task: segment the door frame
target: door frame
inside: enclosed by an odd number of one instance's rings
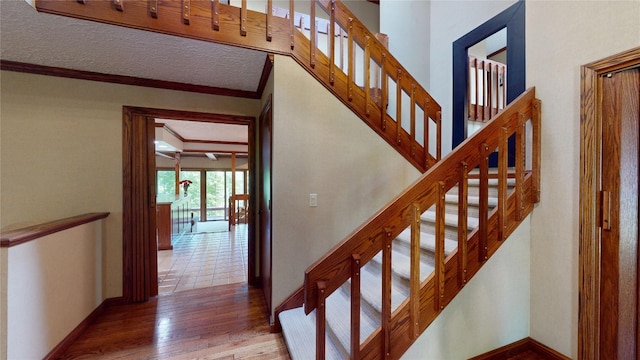
[[[640,64],[640,47],[639,47],[581,66],[580,142],[580,195],[579,218],[579,301],[578,340],[578,359],[598,359],[600,339],[599,332],[599,325],[600,253],[599,239],[600,217],[601,164],[600,157],[602,138],[601,105],[602,85],[601,76],[607,73],[617,71],[636,66]]]
[[[519,0],[514,4],[460,38],[453,43],[453,87],[452,120],[452,148],[454,148],[465,140],[467,136],[467,120],[465,116],[465,107],[466,107],[469,71],[468,60],[468,48],[472,46],[505,28],[507,29],[507,103],[511,102],[524,92],[526,87],[525,44],[525,0]]]
[[[258,121],[256,140],[256,158],[257,185],[258,189],[255,193],[256,197],[255,201],[256,217],[258,221],[256,241],[259,245],[259,252],[257,255],[259,258],[260,273],[258,281],[260,282],[269,313],[269,324],[273,328],[275,321],[273,317],[272,290],[272,245],[273,241],[272,232],[272,216],[269,216],[269,224],[265,223],[263,217],[265,211],[263,207],[267,207],[267,211],[271,214],[271,200],[273,196],[272,176],[273,160],[273,96],[271,93],[266,99],[260,114]],[[265,171],[265,165],[263,161],[264,155],[265,145],[263,141],[266,121],[269,125],[269,170]],[[265,191],[264,176],[265,173],[269,173],[269,187],[268,191],[270,198],[267,204],[264,203],[264,195]],[[264,237],[268,237],[269,249],[262,248],[265,243]],[[268,264],[263,263],[264,259],[268,259]]]
[[[155,183],[155,153],[153,142],[155,134],[155,118],[170,118],[179,120],[212,122],[248,125],[249,153],[255,140],[254,135],[255,118],[250,116],[233,115],[127,106],[123,106],[123,265],[123,299],[128,303],[148,301],[149,297],[157,295],[157,266],[156,262],[157,254],[155,231],[155,187],[149,186]],[[255,277],[255,236],[249,231],[248,242],[248,277],[250,284]],[[251,156],[249,156],[249,169],[253,169]],[[250,182],[255,178],[254,174],[249,174]],[[251,216],[249,228],[253,227]]]

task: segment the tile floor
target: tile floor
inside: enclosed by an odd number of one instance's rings
[[[231,231],[185,234],[173,241],[173,250],[158,251],[159,295],[192,289],[247,281],[247,224],[240,224],[233,227]]]

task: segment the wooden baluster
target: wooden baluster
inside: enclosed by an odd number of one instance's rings
[[[294,36],[295,26],[294,21],[295,17],[294,4],[294,0],[290,0],[289,7],[289,15],[290,19],[289,23],[290,29],[290,45],[292,51],[294,48]]]
[[[331,85],[334,85],[335,77],[335,20],[335,0],[331,0],[331,7],[329,28],[327,36],[329,40],[329,81]]]
[[[340,28],[339,26],[340,46],[340,55],[339,53],[340,61],[340,68],[343,74],[345,70],[344,65],[344,37],[346,34],[341,26]]]
[[[273,20],[273,6],[272,1],[274,0],[268,0],[267,3],[267,10],[266,19],[267,23],[266,32],[266,40],[270,42],[272,41]]]
[[[359,254],[352,254],[351,269],[351,352],[350,350],[351,359],[359,359],[360,341],[360,317],[361,299],[360,274],[361,262]]]
[[[113,0],[113,2],[115,9],[119,11],[123,11],[123,1],[125,0]]]
[[[515,212],[517,221],[521,221],[524,216],[525,193],[524,188],[525,156],[526,148],[526,141],[525,137],[526,133],[526,122],[523,114],[520,114],[516,131],[516,180],[515,186],[516,202]]]
[[[472,102],[473,97],[472,90],[474,82],[471,80],[475,78],[471,74],[474,74],[475,69],[475,65],[476,59],[469,56],[468,61],[468,67],[469,65],[468,74],[469,72],[468,83],[469,85],[467,90],[468,106],[468,118],[471,120],[476,120],[477,104],[477,99],[475,105]]]
[[[315,55],[316,57],[317,39],[317,30],[316,9],[316,0],[311,0],[310,19],[310,66],[315,69],[316,62]]]
[[[488,60],[484,62],[483,80],[484,86],[484,95],[485,99],[484,104],[484,113],[483,117],[484,121],[488,121],[490,118],[490,108],[491,104],[490,99],[490,91],[491,87],[490,80],[490,75],[491,65]]]
[[[444,308],[445,273],[445,253],[444,249],[445,233],[445,186],[444,182],[440,181],[436,185],[438,197],[436,204],[435,259],[434,303],[435,311],[438,312]]]
[[[245,36],[247,35],[246,28],[247,8],[247,0],[242,0],[241,5],[240,26],[240,34],[241,36]]]
[[[401,78],[402,70],[397,68],[396,92],[396,141],[397,145],[401,145],[402,113],[402,91]]]
[[[386,114],[388,98],[388,78],[385,66],[386,66],[386,53],[382,53],[381,64],[381,123],[381,127],[382,131],[386,131],[387,125],[386,119],[387,115]]]
[[[391,316],[391,290],[392,263],[391,252],[392,233],[390,229],[385,229],[386,235],[385,244],[382,250],[382,298],[381,321],[382,336],[383,336],[382,344],[383,348],[382,350],[384,358],[389,358],[390,354]]]
[[[410,338],[415,339],[420,335],[419,326],[419,318],[420,298],[419,294],[420,288],[420,254],[421,256],[420,239],[421,213],[419,205],[416,202],[413,206],[413,220],[411,223],[410,268]]]
[[[412,82],[411,89],[410,104],[411,108],[410,113],[410,126],[411,148],[411,156],[415,158],[416,152],[416,108],[415,110],[416,104],[415,98],[416,84]]]
[[[424,115],[424,130],[423,128],[424,136],[424,141],[425,163],[425,169],[428,163],[427,160],[429,157],[430,151],[429,153],[430,133],[430,126],[431,120],[429,114],[430,110],[430,106],[429,101],[426,97],[423,101],[424,105],[423,113]]]
[[[497,203],[498,211],[498,241],[502,241],[504,240],[507,224],[507,190],[508,168],[508,129],[505,127],[501,127],[499,135],[498,169],[498,205]]]
[[[475,70],[474,68],[475,75],[475,79],[476,101],[476,115],[475,120],[480,121],[482,120],[482,109],[480,104],[482,92],[481,81],[480,61],[477,58],[475,61]]]
[[[479,259],[481,263],[488,259],[488,167],[490,151],[488,145],[483,143],[481,146],[480,151],[482,158],[480,164],[479,178],[480,182],[479,195]]]
[[[531,201],[537,204],[540,200],[540,180],[541,148],[541,101],[535,98],[532,102],[532,175],[532,197]]]
[[[491,101],[493,101],[493,105],[491,108],[491,117],[492,117],[497,114],[499,109],[498,110],[499,99],[498,99],[500,92],[500,77],[498,69],[499,68],[497,63],[493,65],[493,77],[492,75],[493,82],[493,86],[491,89],[491,97],[493,100],[493,95],[495,94],[496,99]]]
[[[370,36],[365,36],[365,52],[363,62],[364,60],[364,79],[365,101],[365,113],[368,118],[370,115],[370,103],[371,97],[370,74],[371,76],[370,69]]]
[[[468,251],[467,247],[468,227],[467,221],[468,213],[468,164],[464,162],[460,163],[458,190],[458,286],[461,287],[465,285],[467,281],[467,256]]]
[[[442,119],[442,115],[441,111],[437,111],[436,116],[436,137],[437,141],[436,148],[436,159],[439,160],[441,159],[442,139],[442,124],[441,126]]]
[[[152,18],[157,18],[158,16],[158,0],[149,0],[148,4],[149,12]]]
[[[213,29],[214,31],[218,31],[220,30],[219,11],[219,0],[212,0],[212,21]]]
[[[354,64],[355,60],[354,55],[354,45],[353,22],[353,18],[349,18],[348,33],[348,83],[347,88],[348,94],[347,96],[349,101],[353,101],[353,95],[354,73]]]
[[[190,24],[190,8],[191,8],[190,4],[190,0],[182,0],[182,18],[183,22],[186,26]]]
[[[326,289],[326,285],[324,281],[318,281],[317,284],[318,294],[316,313],[316,359],[321,360],[325,359],[326,323],[326,307],[325,309],[326,302],[326,298],[325,293]]]

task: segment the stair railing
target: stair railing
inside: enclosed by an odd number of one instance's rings
[[[291,56],[418,169],[423,172],[441,158],[441,132],[440,107],[427,92],[387,50],[384,46],[340,0],[315,0],[296,4],[311,4],[310,8],[297,10],[310,15],[304,17],[296,16],[295,1],[290,0],[288,13],[274,9],[272,0],[267,1],[266,14],[247,9],[247,0],[238,0],[240,7],[227,5],[218,0],[172,0],[168,1],[150,0],[113,0],[107,1],[63,0],[36,0],[36,7],[39,11],[201,40],[237,46]],[[308,19],[309,37],[305,36],[306,26],[296,27],[295,20]],[[319,21],[327,24],[322,32],[318,28]],[[324,14],[324,19],[315,13]],[[200,87],[193,86],[194,92]]]
[[[351,338],[350,359],[399,358],[471,278],[532,209],[539,200],[540,148],[540,102],[535,97],[535,89],[531,88],[429,170],[411,186],[306,270],[304,286],[304,307],[307,314],[316,309],[317,331],[316,335],[317,359],[324,359],[326,298],[349,280],[351,289]],[[361,268],[379,253],[382,253],[381,297],[382,301],[381,324],[364,342],[360,342],[360,328]],[[410,277],[410,295],[393,311],[391,287],[392,262],[391,253],[392,241],[407,227],[411,228]],[[435,271],[421,282],[420,276],[420,215],[432,206],[436,208],[435,235]],[[456,185],[459,197],[458,218],[458,247],[446,257],[445,252],[445,194]],[[468,182],[470,177],[479,178],[479,226],[471,231],[467,225]],[[509,140],[515,136],[515,188],[509,192],[507,184],[514,171],[509,165]],[[498,177],[498,204],[489,212],[489,179]],[[496,151],[499,163],[496,174],[489,171],[489,157]]]
[[[310,7],[307,25],[303,23],[307,17],[295,12],[294,1],[290,1],[290,10],[285,16],[289,19],[292,36],[292,56],[366,122],[373,129],[423,172],[441,159],[441,107],[386,48],[376,35],[368,30],[347,7],[344,3],[338,0],[313,0]],[[318,16],[319,11],[324,17]],[[305,34],[307,26],[309,31]]]

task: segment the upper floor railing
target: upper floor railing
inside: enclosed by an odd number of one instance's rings
[[[36,0],[36,8],[40,11],[134,28],[291,56],[392,146],[422,172],[435,164],[441,157],[441,110],[439,105],[386,48],[384,44],[339,0],[289,1],[289,9],[274,9],[272,0],[267,0],[265,13],[247,9],[247,0],[240,0],[240,7],[226,5],[217,0],[118,0],[100,1],[78,0]],[[301,26],[301,21],[310,24]]]

